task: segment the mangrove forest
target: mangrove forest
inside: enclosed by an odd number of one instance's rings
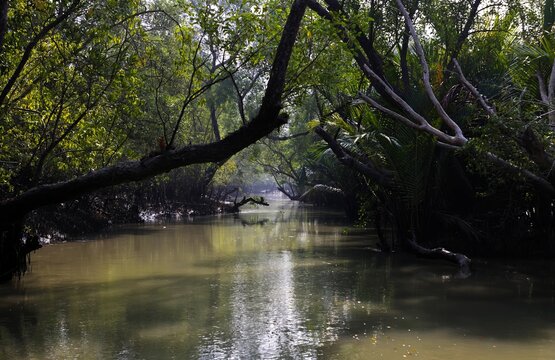
[[[551,0],[46,0],[0,0],[0,359],[116,358],[289,359],[423,358],[428,359],[551,359],[555,351],[555,30],[555,2]]]

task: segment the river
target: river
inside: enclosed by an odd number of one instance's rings
[[[399,255],[389,256],[371,251],[372,235],[349,227],[340,214],[277,200],[268,208],[251,209],[237,216],[228,215],[198,218],[191,221],[118,227],[107,233],[89,237],[85,240],[45,246],[33,255],[31,269],[20,282],[0,285],[0,359],[384,359],[555,359],[555,267],[552,261],[512,262],[510,266],[500,261],[480,261],[476,273],[468,279],[456,279],[452,265]]]

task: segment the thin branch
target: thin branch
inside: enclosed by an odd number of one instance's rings
[[[8,23],[8,9],[9,5],[8,0],[0,0],[0,54],[2,53],[4,40],[6,34],[8,30],[7,21]]]
[[[241,91],[238,86],[237,82],[236,82],[234,77],[230,72],[230,79],[234,88],[236,92],[237,98],[237,104],[239,113],[243,124],[246,124],[247,121],[245,112],[244,103],[244,97]]]
[[[165,143],[168,144],[167,130],[166,121],[162,115],[162,113],[160,109],[159,98],[160,89],[163,83],[163,74],[156,88],[155,89],[155,104],[156,112],[160,121],[162,125],[163,135]]]
[[[204,32],[199,40],[193,56],[192,62],[193,66],[193,70],[190,76],[188,85],[187,90],[187,95],[183,103],[171,136],[170,141],[166,144],[173,147],[175,138],[181,124],[186,108],[191,101],[191,93],[195,75],[198,70],[202,66],[204,62],[199,66],[196,65],[196,60],[199,53],[203,36],[204,38]]]
[[[247,119],[245,111],[244,100],[246,96],[252,89],[256,83],[256,82],[260,77],[264,71],[257,71],[254,75],[250,80],[249,84],[242,90],[239,87],[235,79],[234,75],[238,70],[238,69],[232,72],[226,68],[225,64],[222,64],[222,66],[226,72],[228,72],[231,81],[236,93],[237,97],[237,104],[240,116],[244,125],[247,121]]]
[[[391,110],[380,104],[375,100],[368,96],[362,93],[359,93],[359,96],[368,104],[395,119],[400,121],[406,125],[413,128],[417,129],[421,129],[423,128],[421,124],[417,124],[406,117],[392,110]]]
[[[488,113],[488,115],[492,116],[496,114],[495,110],[490,106],[487,103],[483,95],[479,93],[479,91],[468,81],[464,75],[460,66],[456,58],[453,58],[452,61],[460,81],[470,92],[479,103],[484,110]]]
[[[410,87],[409,68],[407,59],[409,47],[410,32],[406,24],[404,30],[402,34],[402,42],[399,56],[400,58],[401,76],[405,95],[409,93],[411,89]],[[410,9],[409,15],[412,20],[418,7],[419,2],[418,0],[414,0]]]
[[[540,96],[541,102],[547,107],[548,111],[547,113],[540,116],[548,115],[549,123],[550,128],[555,131],[555,113],[551,110],[555,105],[555,62],[554,60],[552,67],[548,83],[547,90],[545,84],[545,80],[539,69],[537,70],[536,75],[538,81],[538,85]]]
[[[473,25],[478,12],[478,9],[481,3],[481,0],[474,0],[471,7],[468,17],[466,20],[464,27],[462,31],[458,36],[457,41],[453,50],[450,55],[450,59],[457,58],[461,50],[464,43],[470,34],[470,31]],[[455,64],[449,63],[446,71],[447,77],[451,73],[452,67]]]
[[[555,102],[555,59],[553,62],[551,71],[548,84],[548,90],[547,94],[548,100],[548,105],[552,107]]]
[[[515,174],[523,176],[529,180],[533,184],[547,193],[552,196],[555,196],[555,189],[551,183],[542,177],[538,176],[531,172],[527,170],[515,165],[508,161],[503,159],[492,153],[488,152],[484,155],[493,163]]]
[[[267,138],[274,141],[284,141],[292,139],[299,137],[308,135],[311,132],[307,131],[303,131],[305,132],[302,132],[290,135],[284,136],[280,136],[268,135]]]
[[[89,90],[87,102],[85,108],[63,132],[58,138],[53,139],[52,143],[48,146],[41,155],[37,164],[35,171],[34,183],[37,183],[42,172],[44,164],[48,156],[64,139],[68,137],[75,128],[86,116],[92,109],[96,107],[106,92],[111,86],[116,76],[118,69],[119,60],[124,51],[124,46],[127,41],[127,36],[122,42],[119,48],[110,77],[106,85],[102,89],[96,98],[91,102],[92,94]],[[59,112],[56,121],[56,125],[57,125],[62,114],[62,110],[63,103],[61,103]],[[53,136],[55,136],[55,132],[53,132]]]
[[[68,9],[42,28],[31,40],[26,46],[22,57],[13,73],[0,94],[0,106],[2,105],[13,87],[31,56],[34,49],[43,38],[53,29],[63,22],[77,10],[80,0],[75,0],[70,5]]]
[[[455,145],[464,145],[467,141],[467,139],[449,135],[430,125],[426,119],[415,111],[411,106],[398,95],[375,73],[365,64],[363,68],[367,76],[381,84],[382,88],[397,105],[401,107],[401,109],[413,118],[419,125],[419,129],[436,137],[441,141]]]
[[[293,166],[292,159],[296,153],[292,153],[289,159],[285,156],[282,152],[275,149],[267,142],[263,142],[266,147],[273,153],[279,157],[285,164],[289,169],[291,171],[291,175],[288,176],[298,182],[299,176],[297,175],[297,171],[295,170],[295,166]]]

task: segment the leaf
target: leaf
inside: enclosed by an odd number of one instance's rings
[[[309,121],[306,124],[308,128],[308,129],[312,130],[321,124],[320,120],[318,119],[313,119]]]

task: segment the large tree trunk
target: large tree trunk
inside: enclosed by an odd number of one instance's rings
[[[27,237],[24,241],[23,236],[23,218],[8,224],[0,224],[0,282],[7,281],[11,279],[15,275],[20,276],[26,271],[30,253],[35,250],[41,247],[38,242],[38,237]]]

